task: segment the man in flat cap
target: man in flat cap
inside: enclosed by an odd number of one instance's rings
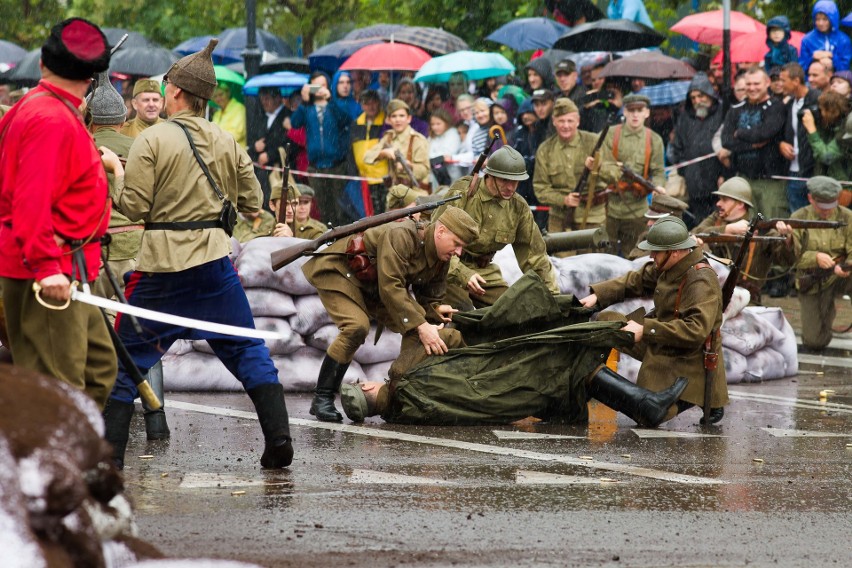
[[[121,133],[132,138],[138,137],[141,132],[153,125],[163,121],[159,114],[163,111],[164,100],[161,93],[161,83],[151,79],[140,79],[134,86],[131,102],[132,107],[137,115],[122,127]]]
[[[553,233],[576,230],[583,228],[597,228],[606,221],[606,199],[592,199],[592,206],[587,215],[586,204],[587,194],[581,195],[574,192],[587,160],[592,155],[598,136],[580,129],[580,114],[577,106],[570,98],[558,98],[554,105],[552,119],[556,134],[545,141],[539,148],[536,154],[536,164],[533,180],[533,185],[536,197],[541,204],[549,206],[548,232]],[[600,184],[599,190],[605,189],[605,184]],[[573,253],[558,253],[562,256],[567,256]]]
[[[112,170],[112,160],[103,164],[79,111],[94,74],[108,70],[111,49],[101,29],[86,20],[73,17],[54,26],[41,51],[41,82],[0,120],[0,248],[0,276],[10,346],[15,364],[54,377],[89,394],[102,409],[115,380],[116,362],[114,349],[99,309],[76,301],[61,310],[48,308],[70,301],[72,274],[85,267],[89,281],[96,281],[100,264],[100,238],[106,231],[111,215],[105,166]],[[73,250],[82,250],[86,266],[74,266]],[[34,295],[34,283],[42,290]]]
[[[684,212],[689,208],[688,204],[676,198],[663,194],[654,194],[648,209],[644,215],[648,229],[642,233],[639,237],[640,242],[646,239],[648,231],[654,224],[658,220],[665,217],[672,216],[682,219]],[[630,261],[648,255],[648,251],[641,249],[637,246],[626,256]]]
[[[229,206],[251,216],[259,212],[263,197],[249,157],[233,137],[205,119],[204,112],[217,84],[211,54],[218,40],[211,40],[205,49],[175,62],[165,76],[165,106],[169,119],[142,132],[131,148],[124,178],[117,177],[117,191],[112,195],[116,206],[130,219],[146,221],[136,272],[129,277],[127,297],[130,304],[182,316],[254,329],[252,314],[238,276],[229,258],[231,225],[226,213]],[[116,329],[139,369],[146,373],[176,339],[206,339],[218,357],[243,385],[254,404],[265,439],[265,448],[259,462],[265,468],[284,468],[292,463],[293,453],[283,389],[263,340],[216,334],[148,320],[141,335],[136,333],[127,318],[118,318]],[[116,462],[122,464],[137,390],[125,369],[121,368],[105,414],[107,438],[114,445]]]
[[[387,160],[391,177],[394,184],[403,184],[413,187],[427,187],[430,170],[429,153],[429,144],[425,137],[410,126],[412,118],[410,108],[405,102],[399,99],[393,99],[387,104],[386,115],[390,128],[384,133],[380,142],[366,151],[364,157],[364,163],[369,165],[374,164],[380,160]],[[398,153],[407,163],[416,179],[411,180],[405,167],[397,158]]]
[[[847,264],[852,257],[852,211],[838,204],[841,185],[834,179],[824,176],[814,176],[807,183],[809,205],[798,210],[790,216],[795,219],[841,221],[846,223],[845,227],[838,229],[794,229],[789,232],[788,240],[797,259],[795,264],[797,295],[801,308],[802,330],[802,343],[804,348],[811,351],[820,352],[828,345],[832,338],[832,327],[836,314],[835,300],[838,295],[849,294],[852,268]]]
[[[621,164],[626,165],[634,172],[656,186],[656,192],[665,193],[664,152],[662,138],[644,124],[650,113],[650,100],[644,95],[631,94],[623,98],[625,122],[610,129],[602,149],[600,177],[614,192],[608,196],[606,229],[611,241],[622,255],[628,254],[637,244],[639,235],[646,230],[647,191],[642,185],[624,179]]]
[[[460,208],[448,207],[439,219],[427,225],[408,219],[395,223],[389,223],[337,241],[322,254],[314,257],[303,266],[304,275],[316,287],[323,304],[340,332],[328,349],[320,371],[310,413],[322,421],[341,421],[342,417],[335,407],[334,402],[349,364],[369,333],[371,318],[392,331],[403,334],[403,348],[420,343],[427,354],[443,354],[449,349],[444,339],[444,325],[456,310],[443,302],[450,260],[462,254],[462,248],[479,236],[478,224]]]
[[[294,183],[289,186],[287,199],[283,204],[285,211],[285,222],[276,224],[274,229],[273,236],[280,237],[293,237],[312,240],[317,238],[329,230],[328,226],[310,216],[315,194],[314,189],[305,184],[298,184]],[[280,185],[274,189],[270,201],[270,206],[277,216],[278,208],[282,205],[280,201]]]
[[[578,71],[575,62],[569,58],[565,58],[556,65],[554,72],[560,92],[558,96],[570,98],[575,104],[582,105],[586,95],[586,87],[578,83]]]

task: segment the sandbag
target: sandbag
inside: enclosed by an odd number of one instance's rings
[[[367,381],[385,381],[388,377],[388,373],[393,362],[392,360],[368,365],[362,365],[362,370]]]
[[[776,329],[780,331],[782,338],[773,342],[770,347],[781,354],[784,359],[786,372],[786,376],[795,376],[798,372],[798,348],[794,331],[791,325],[784,315],[782,308],[772,307],[748,307],[746,309],[757,317],[765,320]]]
[[[258,329],[274,331],[281,334],[285,338],[272,340],[270,339],[264,340],[267,347],[273,356],[278,355],[284,356],[294,352],[305,346],[303,338],[298,334],[293,332],[287,319],[276,318],[259,317],[255,319],[255,327]],[[206,340],[195,340],[190,342],[194,350],[205,354],[216,355]]]
[[[774,342],[783,340],[783,335],[780,330],[776,329],[767,321],[747,311],[743,311],[738,315],[727,320],[722,328],[722,343],[724,347],[731,349],[745,356],[749,356]]]
[[[273,317],[286,318],[296,313],[296,308],[293,300],[291,296],[278,290],[270,288],[247,288],[245,292],[250,305],[251,310],[253,317]]]
[[[243,389],[241,383],[233,376],[216,356],[195,351],[178,356],[168,355],[163,357],[164,389],[168,391],[239,391]]]
[[[726,375],[726,382],[729,384],[736,384],[742,382],[748,367],[748,363],[745,356],[733,350],[724,348],[724,360]]]
[[[279,372],[279,381],[287,392],[309,392],[315,389],[321,364],[325,356],[324,352],[313,348],[307,345],[286,357],[273,357],[273,362]],[[353,360],[344,376],[344,383],[353,383],[359,379],[363,380],[365,376],[361,366]]]
[[[770,347],[766,347],[758,351],[747,357],[747,368],[743,375],[743,382],[761,382],[766,380],[782,378],[788,375],[784,358],[782,354]]]
[[[271,266],[271,253],[290,246],[304,240],[290,237],[261,237],[252,240],[242,246],[236,265],[242,283],[244,288],[272,288],[291,295],[300,295],[315,294],[317,290],[307,281],[300,268],[310,257],[302,257],[273,273]]]
[[[308,296],[301,296],[294,298],[296,313],[289,320],[292,330],[303,336],[309,336],[318,330],[322,326],[332,323],[331,319],[317,294]]]
[[[172,345],[166,353],[174,356],[181,355],[193,351],[193,340],[177,339]]]
[[[398,334],[385,329],[381,335],[377,345],[375,342],[376,326],[372,325],[364,344],[356,352],[354,359],[362,365],[368,365],[395,360],[399,355],[402,336]],[[304,341],[310,346],[325,352],[340,332],[334,324],[329,324],[321,327]]]

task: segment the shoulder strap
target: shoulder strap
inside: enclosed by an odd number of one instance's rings
[[[683,289],[685,285],[689,272],[687,272],[683,277],[679,285],[675,303],[674,312],[675,318],[680,318],[679,306]],[[707,262],[701,261],[690,267],[696,270],[706,268],[710,268],[710,266]]]
[[[218,187],[209,171],[208,167],[203,161],[198,152],[191,135],[187,127],[176,120],[172,121],[172,123],[180,127],[184,132],[189,142],[190,146],[197,161],[217,196],[220,201],[225,201],[225,196]]]
[[[650,161],[651,156],[652,142],[651,129],[645,126],[645,144],[644,167],[644,172],[643,177],[647,180],[649,175]]]
[[[619,145],[622,129],[622,125],[618,124],[615,128],[613,139],[612,151],[613,157],[616,162],[618,161],[619,151]]]
[[[412,161],[413,145],[414,138],[413,134],[410,134],[406,159],[411,165]],[[410,180],[413,182],[416,180]]]

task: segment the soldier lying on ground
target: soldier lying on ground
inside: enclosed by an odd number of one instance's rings
[[[631,334],[620,331],[621,323],[587,321],[594,310],[582,307],[571,295],[554,296],[536,273],[528,272],[490,307],[452,315],[455,329],[442,329],[441,334],[450,351],[441,357],[431,357],[418,345],[405,345],[389,372],[390,380],[386,383],[374,382],[342,386],[341,398],[345,413],[352,421],[361,421],[368,416],[380,415],[386,422],[438,425],[508,423],[530,416],[558,422],[584,422],[588,419],[586,402],[593,397],[644,425],[657,426],[688,383],[681,377],[666,391],[656,393],[637,386],[605,367],[606,357],[612,348],[625,348],[633,342]]]

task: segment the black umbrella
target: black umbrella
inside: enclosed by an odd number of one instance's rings
[[[109,69],[110,73],[121,73],[134,76],[149,77],[165,73],[179,57],[171,51],[161,47],[149,47],[122,47],[112,56]]]
[[[26,50],[11,42],[3,40],[0,40],[0,64],[16,64],[27,54]]]
[[[556,20],[564,19],[566,24],[570,26],[575,25],[578,21],[591,22],[603,19],[604,16],[601,10],[590,0],[546,0],[545,4],[547,9],[553,16]]]
[[[600,51],[625,51],[658,46],[666,39],[653,29],[639,23],[624,19],[605,19],[589,23],[582,24],[573,28],[554,43],[553,48],[577,52]]]
[[[346,40],[356,40],[374,38],[385,39],[390,40],[392,35],[408,27],[401,24],[376,24],[369,26],[353,30],[348,33],[341,39]]]
[[[297,73],[310,74],[310,66],[308,58],[290,57],[277,57],[266,61],[262,61],[260,65],[260,73],[270,73],[282,71],[289,71]]]
[[[41,48],[36,48],[26,54],[16,67],[9,72],[7,79],[11,82],[25,86],[37,84],[41,77],[41,73],[39,65],[41,54]]]

